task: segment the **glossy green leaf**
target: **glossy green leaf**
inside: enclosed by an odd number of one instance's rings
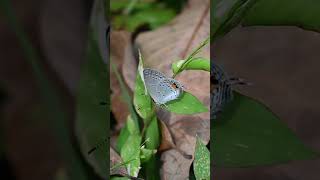
[[[80,144],[80,147],[83,155],[98,174],[105,178],[107,166],[105,162],[108,158],[107,152],[109,152],[108,143],[105,143],[89,155],[88,156],[88,151],[107,138],[108,122],[110,112],[107,106],[100,105],[100,102],[107,102],[107,95],[109,77],[107,71],[107,65],[104,64],[98,48],[97,43],[94,39],[94,34],[91,32],[90,37],[88,55],[88,60],[87,65],[83,66],[80,83],[77,96],[77,106],[76,110],[77,114],[77,118],[75,123],[77,138]]]
[[[210,178],[210,153],[206,146],[204,145],[199,137],[197,137],[196,145],[195,149],[194,162],[193,161],[194,174],[197,180],[209,180]]]
[[[304,146],[304,144],[295,136],[291,130],[287,128],[285,124],[266,107],[262,104],[253,99],[235,92],[234,100],[231,103],[227,105],[220,117],[212,122],[213,126],[211,134],[212,140],[214,142],[213,151],[214,165],[218,167],[241,167],[274,164],[281,163],[293,160],[308,159],[317,157],[316,153]]]
[[[247,26],[258,25],[285,25],[296,26],[315,31],[320,32],[320,15],[319,11],[320,7],[320,1],[310,0],[259,0],[248,12],[244,19],[243,24]]]
[[[153,105],[154,107],[152,100],[147,91],[145,87],[144,82],[141,77],[142,75],[143,77],[143,62],[141,54],[139,53],[140,60],[139,63],[137,73],[136,82],[135,82],[134,101],[133,99],[135,109],[141,118],[143,118],[143,119],[146,124],[146,120],[147,120],[154,114]]]
[[[205,58],[199,57],[191,59],[189,63],[182,69],[184,70],[202,70],[210,72],[210,60]],[[179,69],[180,69],[184,61],[185,60],[181,60],[174,62],[172,65],[172,70],[174,74],[177,74]]]
[[[128,162],[126,165],[127,170],[129,175],[135,177],[137,177],[138,174],[140,169],[140,152],[141,136],[138,134],[130,134],[130,135],[125,143],[121,149],[120,155],[124,162]]]
[[[184,92],[182,96],[179,99],[171,101],[167,103],[165,108],[169,111],[178,114],[195,114],[205,112],[209,111],[208,110],[196,97],[191,94],[187,92]]]

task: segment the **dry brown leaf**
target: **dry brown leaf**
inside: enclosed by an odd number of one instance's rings
[[[111,31],[110,42],[111,52],[110,50],[112,64],[113,62],[117,68],[118,72],[122,72],[122,66],[124,59],[125,50],[127,46],[131,46],[131,40],[130,42],[131,33],[124,31]],[[111,98],[111,102],[112,104],[111,109],[113,113],[115,118],[120,125],[124,123],[129,113],[128,106],[124,100],[121,95],[121,91],[120,86],[115,74],[114,74],[112,70],[110,70],[111,76],[110,75],[111,91],[112,91]]]
[[[139,35],[136,41],[136,45],[141,51],[144,57],[145,66],[157,69],[163,72],[169,76],[172,75],[171,68],[171,64],[176,60],[183,59],[196,47],[209,36],[210,28],[210,14],[209,9],[210,5],[210,1],[191,0],[180,15],[175,18],[171,23],[154,31],[143,33]],[[171,114],[171,113],[160,114],[160,119],[164,120],[171,129],[173,139],[176,144],[176,148],[189,155],[193,155],[196,139],[196,134],[203,139],[205,143],[208,143],[210,136],[210,121],[209,112],[191,116]],[[173,149],[163,153],[161,158],[164,162],[162,169],[162,179],[188,179],[190,167],[192,163],[193,159],[188,159],[175,149]],[[209,108],[210,104],[209,96],[210,86],[210,78],[208,72],[196,71],[186,71],[177,76],[177,79],[186,86],[186,90],[194,95]],[[210,59],[210,47],[205,47],[199,55]],[[127,84],[134,82],[136,69],[131,67],[132,71],[131,74],[135,74],[126,77]],[[125,59],[125,61],[132,61],[132,59]],[[133,62],[124,62],[129,64]],[[125,68],[129,71],[131,69]]]
[[[166,125],[163,121],[160,121],[161,137],[161,143],[159,149],[158,147],[158,151],[164,151],[175,147],[175,145],[173,139],[169,130]]]
[[[110,166],[111,168],[115,166],[117,164],[122,163],[122,159],[121,158],[114,149],[110,147]],[[122,175],[126,175],[128,174],[126,168],[123,166],[118,167],[113,169],[110,169],[110,175],[114,175],[117,174]]]

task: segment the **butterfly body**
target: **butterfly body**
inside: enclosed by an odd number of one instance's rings
[[[143,70],[143,74],[146,87],[148,92],[154,101],[157,105],[164,105],[168,102],[177,99],[182,95],[183,91],[183,86],[176,80],[171,78],[167,78],[164,74],[156,70],[155,70],[147,68]]]

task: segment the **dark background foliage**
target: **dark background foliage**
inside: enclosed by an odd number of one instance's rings
[[[0,82],[2,90],[7,94],[6,102],[1,107],[1,125],[2,129],[0,131],[3,135],[4,150],[5,154],[3,158],[7,160],[12,171],[17,179],[51,179],[56,176],[56,172],[64,168],[65,163],[58,150],[58,143],[55,139],[50,126],[47,120],[50,113],[45,108],[30,65],[27,61],[24,53],[14,33],[8,26],[6,18],[1,11],[0,20]],[[50,79],[58,89],[62,95],[63,102],[70,118],[69,126],[72,126],[72,120],[74,116],[74,90],[78,83],[80,75],[80,66],[84,59],[87,36],[87,30],[91,7],[93,1],[89,0],[56,1],[48,0],[44,1],[34,0],[29,1],[13,0],[12,3],[18,19],[35,47],[39,53],[41,62]],[[1,166],[1,176],[10,171],[3,172]],[[69,76],[61,77],[61,72]],[[66,58],[58,59],[63,56]]]
[[[212,48],[212,54],[218,63],[222,65],[227,72],[231,75],[244,78],[253,84],[252,86],[239,89],[244,94],[255,98],[267,105],[272,111],[280,117],[281,121],[285,122],[304,143],[316,151],[320,151],[320,144],[319,142],[320,134],[318,129],[320,124],[319,102],[320,98],[319,94],[320,86],[316,83],[320,73],[319,66],[319,60],[320,37],[318,33],[304,30],[294,27],[276,27],[262,27],[236,28],[224,37],[218,40]],[[303,160],[278,165],[259,167],[224,169],[216,169],[215,174],[216,179],[229,180],[254,179],[264,180],[271,179],[277,179],[300,180],[304,179],[315,180],[319,178],[319,172],[320,160]]]

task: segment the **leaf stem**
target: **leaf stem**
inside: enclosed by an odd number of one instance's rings
[[[210,36],[208,37],[195,49],[193,51],[183,63],[176,72],[175,74],[174,72],[173,78],[174,78],[181,72],[185,69],[185,68],[191,61],[194,57],[196,55],[200,52],[202,48],[206,46],[209,42],[210,40]]]

